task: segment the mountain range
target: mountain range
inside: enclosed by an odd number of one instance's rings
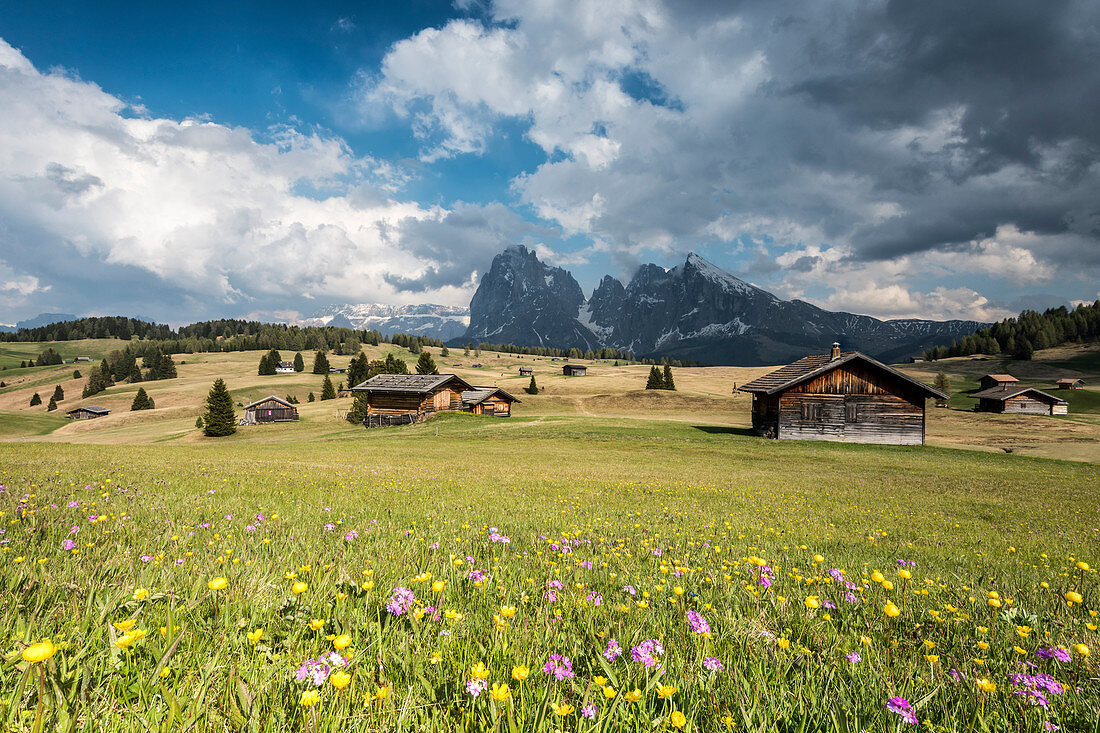
[[[588,299],[569,271],[540,262],[535,253],[517,244],[496,256],[471,300],[468,330],[451,343],[490,343],[592,350],[608,346],[629,351],[637,358],[668,358],[726,365],[770,365],[790,362],[811,353],[825,353],[835,340],[846,350],[858,350],[886,362],[898,361],[936,345],[947,344],[989,324],[972,321],[936,321],[916,319],[881,320],[869,316],[825,310],[801,300],[783,300],[732,275],[694,253],[670,270],[651,263],[641,266],[626,286],[614,277],[605,276]]]
[[[297,321],[299,326],[327,326],[351,328],[359,330],[376,330],[385,335],[400,333],[450,340],[464,334],[469,324],[469,307],[426,304],[397,306],[368,303],[333,305],[318,310],[308,317]]]

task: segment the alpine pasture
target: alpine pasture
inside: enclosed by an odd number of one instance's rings
[[[523,399],[509,419],[448,413],[415,426],[364,430],[338,418],[350,399],[307,403],[307,392],[321,393],[318,374],[256,376],[257,353],[178,355],[179,379],[144,383],[157,409],[128,413],[137,385],[121,384],[84,401],[71,366],[0,370],[0,481],[3,666],[0,670],[0,719],[9,730],[143,731],[148,730],[850,731],[1095,730],[1100,719],[1099,635],[1100,477],[1095,378],[1072,400],[1070,416],[1024,418],[929,408],[929,446],[908,448],[765,440],[748,435],[748,399],[732,390],[766,369],[675,369],[678,392],[644,392],[647,366],[589,363],[589,377],[562,378],[559,362],[492,354],[463,356],[460,348],[436,363],[475,384],[498,385]],[[193,425],[215,377],[223,377],[240,405],[269,394],[298,397],[301,422],[241,428],[230,438],[206,439]],[[1044,378],[1098,372],[1094,350],[1042,354],[1028,367]],[[928,383],[942,366],[959,392],[999,363],[957,359],[906,367]],[[29,407],[29,397],[61,383],[67,396],[55,414]],[[75,423],[54,416],[81,403],[108,406],[111,416]],[[541,394],[526,395],[519,365],[533,366]],[[385,345],[367,350],[373,359],[389,350],[413,362],[405,350]]]

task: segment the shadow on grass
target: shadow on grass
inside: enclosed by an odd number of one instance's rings
[[[726,434],[752,437],[756,435],[752,428],[746,427],[719,426],[701,425],[694,425],[693,428],[709,434]]]

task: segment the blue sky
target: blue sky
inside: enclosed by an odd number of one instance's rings
[[[1097,7],[1089,3],[973,2],[963,12],[952,4],[744,2],[621,0],[606,2],[491,2],[138,4],[0,3],[0,171],[0,297],[0,323],[46,311],[141,314],[176,322],[231,315],[290,320],[332,302],[466,303],[496,251],[520,242],[573,272],[588,292],[605,272],[626,280],[643,261],[673,267],[691,249],[775,294],[880,317],[999,318],[1021,308],[1100,298],[1098,121]]]

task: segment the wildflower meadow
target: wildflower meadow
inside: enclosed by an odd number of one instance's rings
[[[963,452],[737,442],[701,431],[642,432],[569,426],[526,445],[492,440],[486,423],[456,420],[307,444],[167,447],[7,445],[0,448],[0,576],[5,663],[0,669],[0,719],[5,730],[120,731],[156,730],[843,731],[1095,731],[1100,716],[1097,467]]]

